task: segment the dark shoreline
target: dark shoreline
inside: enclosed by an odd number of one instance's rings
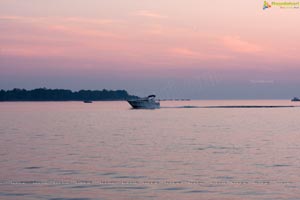
[[[53,89],[41,88],[30,90],[20,89],[16,88],[12,90],[0,90],[0,102],[29,102],[40,102],[49,101],[53,102],[58,101],[112,101],[124,101],[128,99],[134,99],[139,97],[131,95],[125,90],[105,90],[107,89],[99,90],[84,90],[74,91],[63,89]]]

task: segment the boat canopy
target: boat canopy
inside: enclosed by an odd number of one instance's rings
[[[157,96],[155,95],[149,95],[148,98],[155,98]]]

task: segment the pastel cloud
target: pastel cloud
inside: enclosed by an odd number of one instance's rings
[[[11,41],[6,46],[2,46],[2,54],[9,55],[37,57],[51,56],[98,60],[99,61],[107,61],[111,63],[131,63],[131,68],[135,68],[132,63],[148,68],[159,68],[163,66],[176,67],[183,65],[186,67],[206,67],[203,62],[210,65],[215,65],[222,61],[236,59],[234,54],[229,51],[244,53],[252,52],[257,49],[256,46],[242,40],[238,37],[222,37],[222,42],[218,43],[218,37],[212,36],[208,34],[190,29],[188,27],[168,26],[155,22],[147,22],[140,24],[139,28],[135,28],[136,25],[122,20],[103,19],[76,17],[45,17],[37,18],[18,16],[0,16],[0,19],[7,20],[11,20],[10,25],[17,26],[20,31],[24,25],[26,30],[21,32],[16,32],[11,37],[7,36],[0,36],[0,41]],[[139,12],[149,18],[159,18],[160,15],[147,12]],[[27,44],[19,44],[19,40],[28,41]],[[118,57],[117,61],[113,57]]]
[[[86,18],[80,17],[66,17],[61,19],[64,21],[69,22],[71,22],[89,24],[102,25],[113,24],[117,24],[122,22],[122,20],[105,19]]]
[[[177,55],[189,57],[194,57],[198,58],[200,55],[200,53],[196,51],[191,50],[186,48],[173,48],[169,50]]]
[[[227,48],[232,51],[240,53],[255,53],[260,52],[264,49],[259,45],[254,43],[251,43],[245,40],[241,39],[241,37],[239,36],[225,36],[220,38],[221,42],[226,48]]]
[[[107,48],[112,40],[116,41],[123,39],[123,35],[112,32],[106,28],[106,27],[113,23],[120,23],[115,20],[103,19],[76,18],[70,17],[43,17],[37,18],[21,16],[0,16],[0,23],[5,32],[0,36],[1,48],[1,54],[4,55],[29,56],[76,56],[88,55],[91,51],[95,51],[95,47],[98,43],[98,47],[103,46]],[[82,52],[87,52],[83,54]]]
[[[219,59],[226,60],[231,58],[231,56],[218,54],[217,53],[213,54],[210,54],[199,51],[194,50],[186,48],[178,47],[180,48],[176,47],[178,48],[172,48],[168,51],[176,56],[178,56],[183,57],[191,59],[204,60]]]
[[[132,62],[145,68],[160,68],[166,66],[177,68],[184,66],[194,68],[222,68],[240,66],[239,62],[248,64],[242,68],[250,68],[256,66],[250,64],[258,57],[264,59],[259,59],[261,63],[269,60],[260,52],[271,52],[255,38],[233,35],[226,35],[199,29],[195,30],[194,26],[178,26],[177,24],[167,23],[157,20],[142,20],[144,22],[121,19],[78,17],[31,17],[8,15],[0,16],[0,23],[4,21],[9,23],[3,24],[18,27],[14,30],[9,28],[6,29],[12,33],[11,37],[2,35],[0,41],[5,41],[10,44],[2,46],[2,54],[9,55],[38,57],[41,56],[62,56],[72,58],[91,59],[99,61],[108,61],[111,63],[125,63],[128,69],[134,68]],[[154,19],[162,19],[168,17],[158,13],[145,10],[138,10],[133,15]],[[19,44],[19,40],[28,41],[28,44]],[[24,32],[22,27],[26,27]],[[230,60],[230,65],[226,62]]]
[[[137,10],[139,11],[135,11],[133,14],[133,15],[145,17],[150,18],[158,19],[169,18],[166,16],[152,11],[146,10]]]
[[[122,23],[122,20],[108,19],[89,18],[79,17],[30,17],[26,16],[10,15],[2,15],[1,17],[0,15],[0,20],[5,21],[25,22],[28,23],[72,23],[85,24],[104,25]]]

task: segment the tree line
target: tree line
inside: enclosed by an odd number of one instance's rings
[[[137,96],[129,95],[126,90],[105,90],[107,89],[99,90],[82,90],[73,92],[73,91],[65,89],[54,89],[40,88],[31,90],[21,89],[15,88],[15,89],[4,91],[6,90],[0,90],[0,101],[84,101],[88,100],[93,101],[97,101],[120,100],[125,100],[129,99],[138,98]]]

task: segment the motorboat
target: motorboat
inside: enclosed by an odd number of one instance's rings
[[[160,108],[160,104],[159,100],[156,100],[155,97],[157,96],[153,95],[149,95],[148,97],[141,98],[130,100],[128,100],[128,103],[133,107],[131,108],[138,109],[156,109]]]
[[[298,97],[294,97],[291,101],[295,102],[296,101],[300,101],[300,99]]]
[[[82,102],[86,103],[92,103],[92,101],[90,100],[86,100]]]

